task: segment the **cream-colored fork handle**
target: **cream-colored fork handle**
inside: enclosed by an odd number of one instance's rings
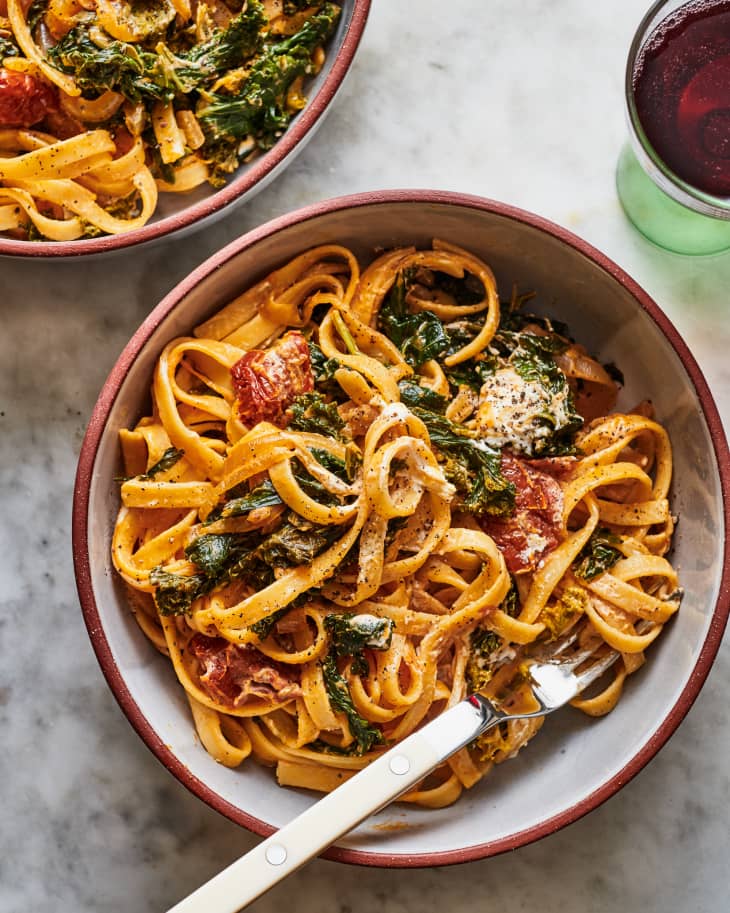
[[[249,904],[368,817],[395,799],[417,783],[453,753],[463,747],[500,718],[485,701],[465,700],[404,740],[304,812],[168,911],[168,913],[235,913]]]

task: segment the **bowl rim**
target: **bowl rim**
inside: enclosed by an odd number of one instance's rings
[[[98,447],[112,407],[127,372],[155,329],[192,289],[232,258],[287,228],[333,212],[390,204],[443,204],[480,211],[512,219],[536,229],[572,247],[622,285],[660,329],[680,359],[694,387],[708,428],[718,468],[723,502],[723,567],[717,601],[698,658],[681,693],[650,739],[619,772],[579,802],[543,821],[502,838],[457,849],[415,854],[381,853],[331,846],[322,857],[343,862],[384,867],[423,867],[468,862],[512,850],[548,835],[581,818],[613,795],[645,766],[673,734],[696,699],[718,651],[730,609],[730,453],[718,410],[700,367],[675,327],[651,297],[612,260],[566,229],[542,217],[504,203],[480,197],[445,191],[411,189],[363,192],[319,202],[277,218],[234,240],[191,272],[153,310],[127,344],[105,382],[91,416],[81,449],[74,490],[72,528],[73,554],[78,593],[89,637],[105,678],[130,723],[162,764],[189,790],[227,818],[264,837],[277,829],[231,804],[194,775],[163,742],[137,706],[117,666],[105,636],[93,592],[88,547],[88,515],[90,488]]]
[[[265,185],[267,178],[273,174],[298,147],[302,147],[328,110],[349,70],[362,38],[369,14],[372,0],[353,0],[352,15],[329,71],[318,91],[274,146],[254,161],[250,168],[204,199],[178,212],[129,232],[81,240],[53,242],[30,242],[0,237],[0,256],[36,259],[70,258],[123,250],[170,236],[179,231],[211,218],[254,189]]]

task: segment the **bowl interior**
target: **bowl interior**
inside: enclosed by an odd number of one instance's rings
[[[721,584],[725,534],[719,466],[699,397],[681,359],[655,321],[616,278],[583,253],[539,227],[498,212],[446,203],[389,201],[324,212],[264,235],[204,277],[157,325],[123,379],[101,437],[90,482],[88,532],[91,583],[103,634],[134,702],[164,744],[198,781],[231,806],[226,811],[241,820],[235,809],[259,820],[252,826],[263,833],[267,825],[280,826],[317,799],[314,794],[277,787],[272,772],[249,762],[236,771],[216,765],[197,741],[187,705],[169,663],[154,651],[127,610],[124,591],[110,563],[109,542],[118,504],[119,459],[117,433],[145,411],[153,364],[166,341],[190,329],[272,268],[305,249],[323,242],[344,244],[367,260],[376,248],[405,244],[428,245],[435,236],[471,249],[494,268],[503,297],[516,281],[521,290],[537,289],[541,309],[568,323],[574,336],[605,361],[614,361],[626,375],[619,405],[628,408],[647,396],[654,402],[658,419],[666,425],[674,445],[673,511],[680,517],[672,556],[686,593],[680,612],[648,653],[648,664],[632,677],[615,712],[597,721],[569,709],[548,719],[538,737],[514,760],[498,767],[450,808],[432,811],[399,805],[384,810],[351,833],[340,845],[361,852],[394,855],[389,864],[408,864],[408,857],[445,852],[451,859],[485,854],[530,840],[529,831],[558,816],[572,820],[619,785],[615,780],[638,755],[648,760],[656,732],[683,697],[710,626]],[[477,854],[463,850],[487,843]],[[358,856],[360,861],[384,862],[378,858]]]

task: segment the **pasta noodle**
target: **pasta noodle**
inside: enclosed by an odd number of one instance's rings
[[[270,2],[244,0],[236,13],[220,0],[207,0],[193,6],[186,0],[158,0],[146,4],[110,0],[7,0],[7,16],[0,15],[0,231],[19,239],[62,241],[131,231],[145,225],[155,213],[159,193],[186,193],[206,184],[220,188],[240,164],[273,145],[306,102],[304,79],[322,69],[325,46],[333,33],[342,10],[329,0]]]
[[[236,766],[249,756],[276,768],[279,784],[329,791],[391,745],[477,688],[495,700],[520,703],[527,689],[519,668],[527,653],[579,625],[581,643],[618,650],[622,657],[596,691],[573,702],[591,716],[608,712],[682,598],[676,573],[666,556],[674,529],[668,498],[672,466],[671,443],[645,403],[626,413],[614,411],[618,386],[611,373],[548,319],[525,313],[526,295],[500,302],[492,271],[480,259],[450,243],[435,241],[431,250],[404,248],[385,252],[363,270],[350,250],[331,243],[305,252],[261,280],[185,337],[170,341],[157,362],[152,388],[152,411],[120,436],[126,474],[112,546],[114,565],[133,593],[132,606],[143,631],[170,660],[188,698],[201,743],[222,765]],[[507,722],[458,753],[402,800],[433,808],[448,804],[527,743],[542,720]]]

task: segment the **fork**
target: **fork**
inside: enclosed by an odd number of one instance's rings
[[[520,668],[530,685],[538,709],[522,712],[506,712],[496,703],[477,693],[469,696],[406,738],[381,756],[170,909],[167,913],[237,913],[367,818],[409,790],[452,755],[494,726],[505,721],[543,716],[561,708],[604,674],[621,654],[612,650],[581,669],[596,652],[596,645],[570,650],[578,642],[581,631],[579,627],[551,645],[549,657],[541,661],[535,658],[525,659]]]

